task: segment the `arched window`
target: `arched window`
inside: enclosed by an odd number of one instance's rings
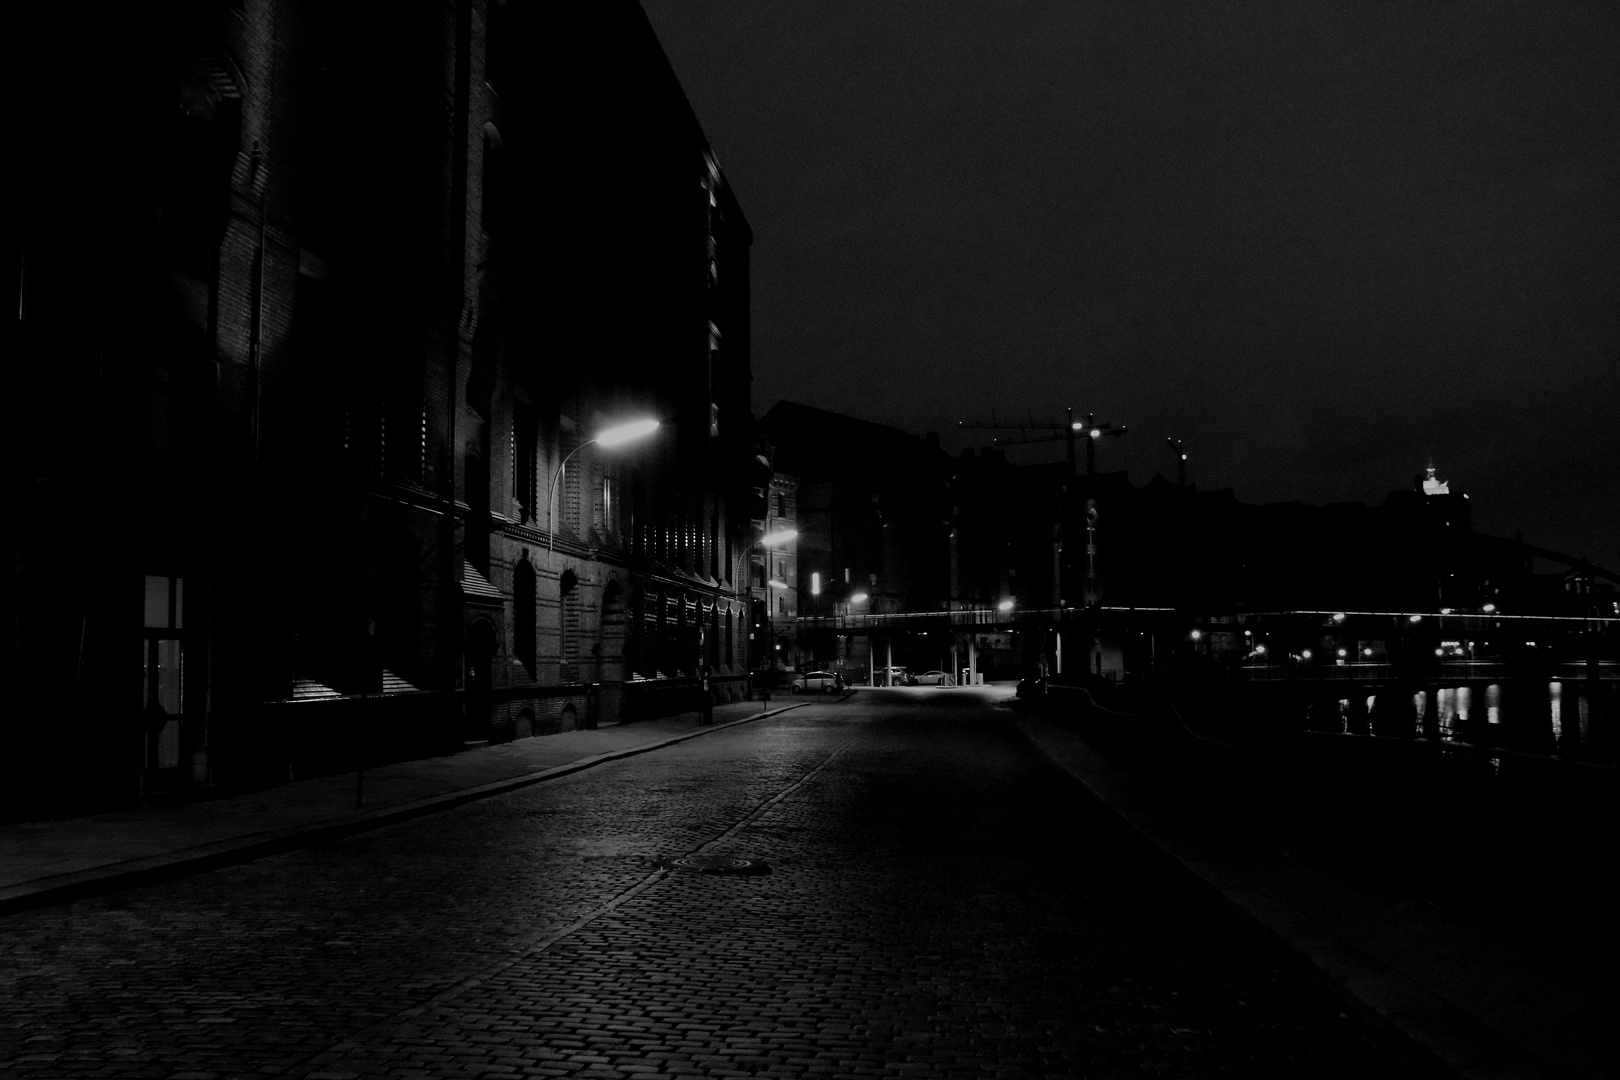
[[[709,625],[705,643],[704,658],[704,663],[712,668],[721,662],[720,648],[721,642],[720,631],[721,603],[717,602],[709,611]],[[727,617],[729,623],[729,613]]]
[[[489,473],[487,463],[481,455],[469,451],[464,461],[464,498],[469,508],[465,531],[465,554],[467,561],[471,563],[487,578],[490,572],[490,539],[491,535]]]
[[[559,651],[562,668],[561,677],[563,682],[575,682],[578,678],[576,667],[579,659],[580,641],[580,600],[577,574],[571,569],[565,569],[559,579]]]
[[[197,60],[181,80],[168,133],[165,186],[161,215],[162,235],[174,266],[193,276],[206,277],[226,223],[229,207],[231,176],[241,136],[241,96],[234,77],[226,65],[213,59]]]
[[[518,504],[520,520],[526,523],[539,519],[538,504],[537,473],[539,420],[538,411],[532,405],[519,401],[514,404],[511,436],[513,500]]]
[[[517,565],[514,572],[513,617],[514,621],[513,644],[514,654],[532,679],[536,673],[536,639],[537,625],[536,574],[526,555]]]

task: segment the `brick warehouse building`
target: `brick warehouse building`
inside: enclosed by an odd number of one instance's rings
[[[82,809],[168,788],[273,782],[314,771],[684,708],[699,665],[714,664],[725,697],[738,695],[746,674],[746,615],[734,575],[751,526],[747,224],[639,5],[621,0],[565,11],[518,0],[427,0],[363,7],[302,0],[198,0],[152,13],[130,6],[11,15],[17,41],[73,43],[71,71],[54,48],[19,51],[12,66],[23,189],[8,230],[18,303],[6,421],[14,563],[10,686],[25,690],[27,708],[7,710],[3,813],[13,817]],[[636,416],[663,422],[653,436],[613,450],[592,441],[607,426]]]

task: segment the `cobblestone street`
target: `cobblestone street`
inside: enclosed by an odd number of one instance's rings
[[[1414,1077],[1439,1075],[1410,1045],[1349,1007],[1328,985],[1143,846],[1012,732],[1005,713],[968,694],[862,692],[334,843],[154,886],[0,918],[0,1073],[9,1078],[464,1077],[1254,1077]],[[759,860],[763,872],[709,873],[658,864],[691,853]]]

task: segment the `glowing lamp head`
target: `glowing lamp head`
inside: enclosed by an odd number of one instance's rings
[[[1010,599],[1005,599],[997,605],[999,611],[1008,612],[1012,610],[1014,606],[1014,601]]]
[[[596,443],[605,448],[610,448],[650,436],[661,426],[657,419],[644,418],[609,427],[596,436]]]

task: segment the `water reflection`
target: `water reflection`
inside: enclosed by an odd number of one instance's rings
[[[1443,741],[1468,741],[1480,739],[1491,727],[1500,727],[1509,721],[1504,711],[1511,709],[1517,721],[1520,709],[1539,712],[1533,720],[1558,744],[1585,743],[1589,736],[1590,704],[1580,683],[1552,680],[1547,683],[1544,710],[1532,699],[1517,698],[1509,705],[1502,683],[1429,687],[1413,692],[1408,703],[1404,692],[1397,691],[1402,708],[1409,708],[1414,733],[1436,734]],[[1356,718],[1377,715],[1379,697],[1373,693],[1360,702],[1351,697],[1336,699],[1336,716],[1330,714],[1326,729],[1345,733],[1357,731]],[[1487,728],[1475,727],[1482,719]],[[1498,736],[1488,735],[1487,742]]]
[[[1385,686],[1381,713],[1378,695],[1334,697],[1305,707],[1310,729],[1367,735],[1370,720],[1377,727],[1374,717],[1385,716],[1387,733],[1407,732],[1449,742],[1496,742],[1503,725],[1526,720],[1538,739],[1550,737],[1557,746],[1586,744],[1591,711],[1583,684],[1555,678],[1545,684],[1545,697],[1537,702],[1536,695],[1518,696],[1500,683],[1424,687],[1416,691]],[[1520,717],[1520,712],[1530,712],[1534,716]]]
[[[1563,687],[1561,681],[1554,681],[1549,684],[1550,713],[1553,736],[1556,741],[1562,741],[1564,732],[1563,717]]]

